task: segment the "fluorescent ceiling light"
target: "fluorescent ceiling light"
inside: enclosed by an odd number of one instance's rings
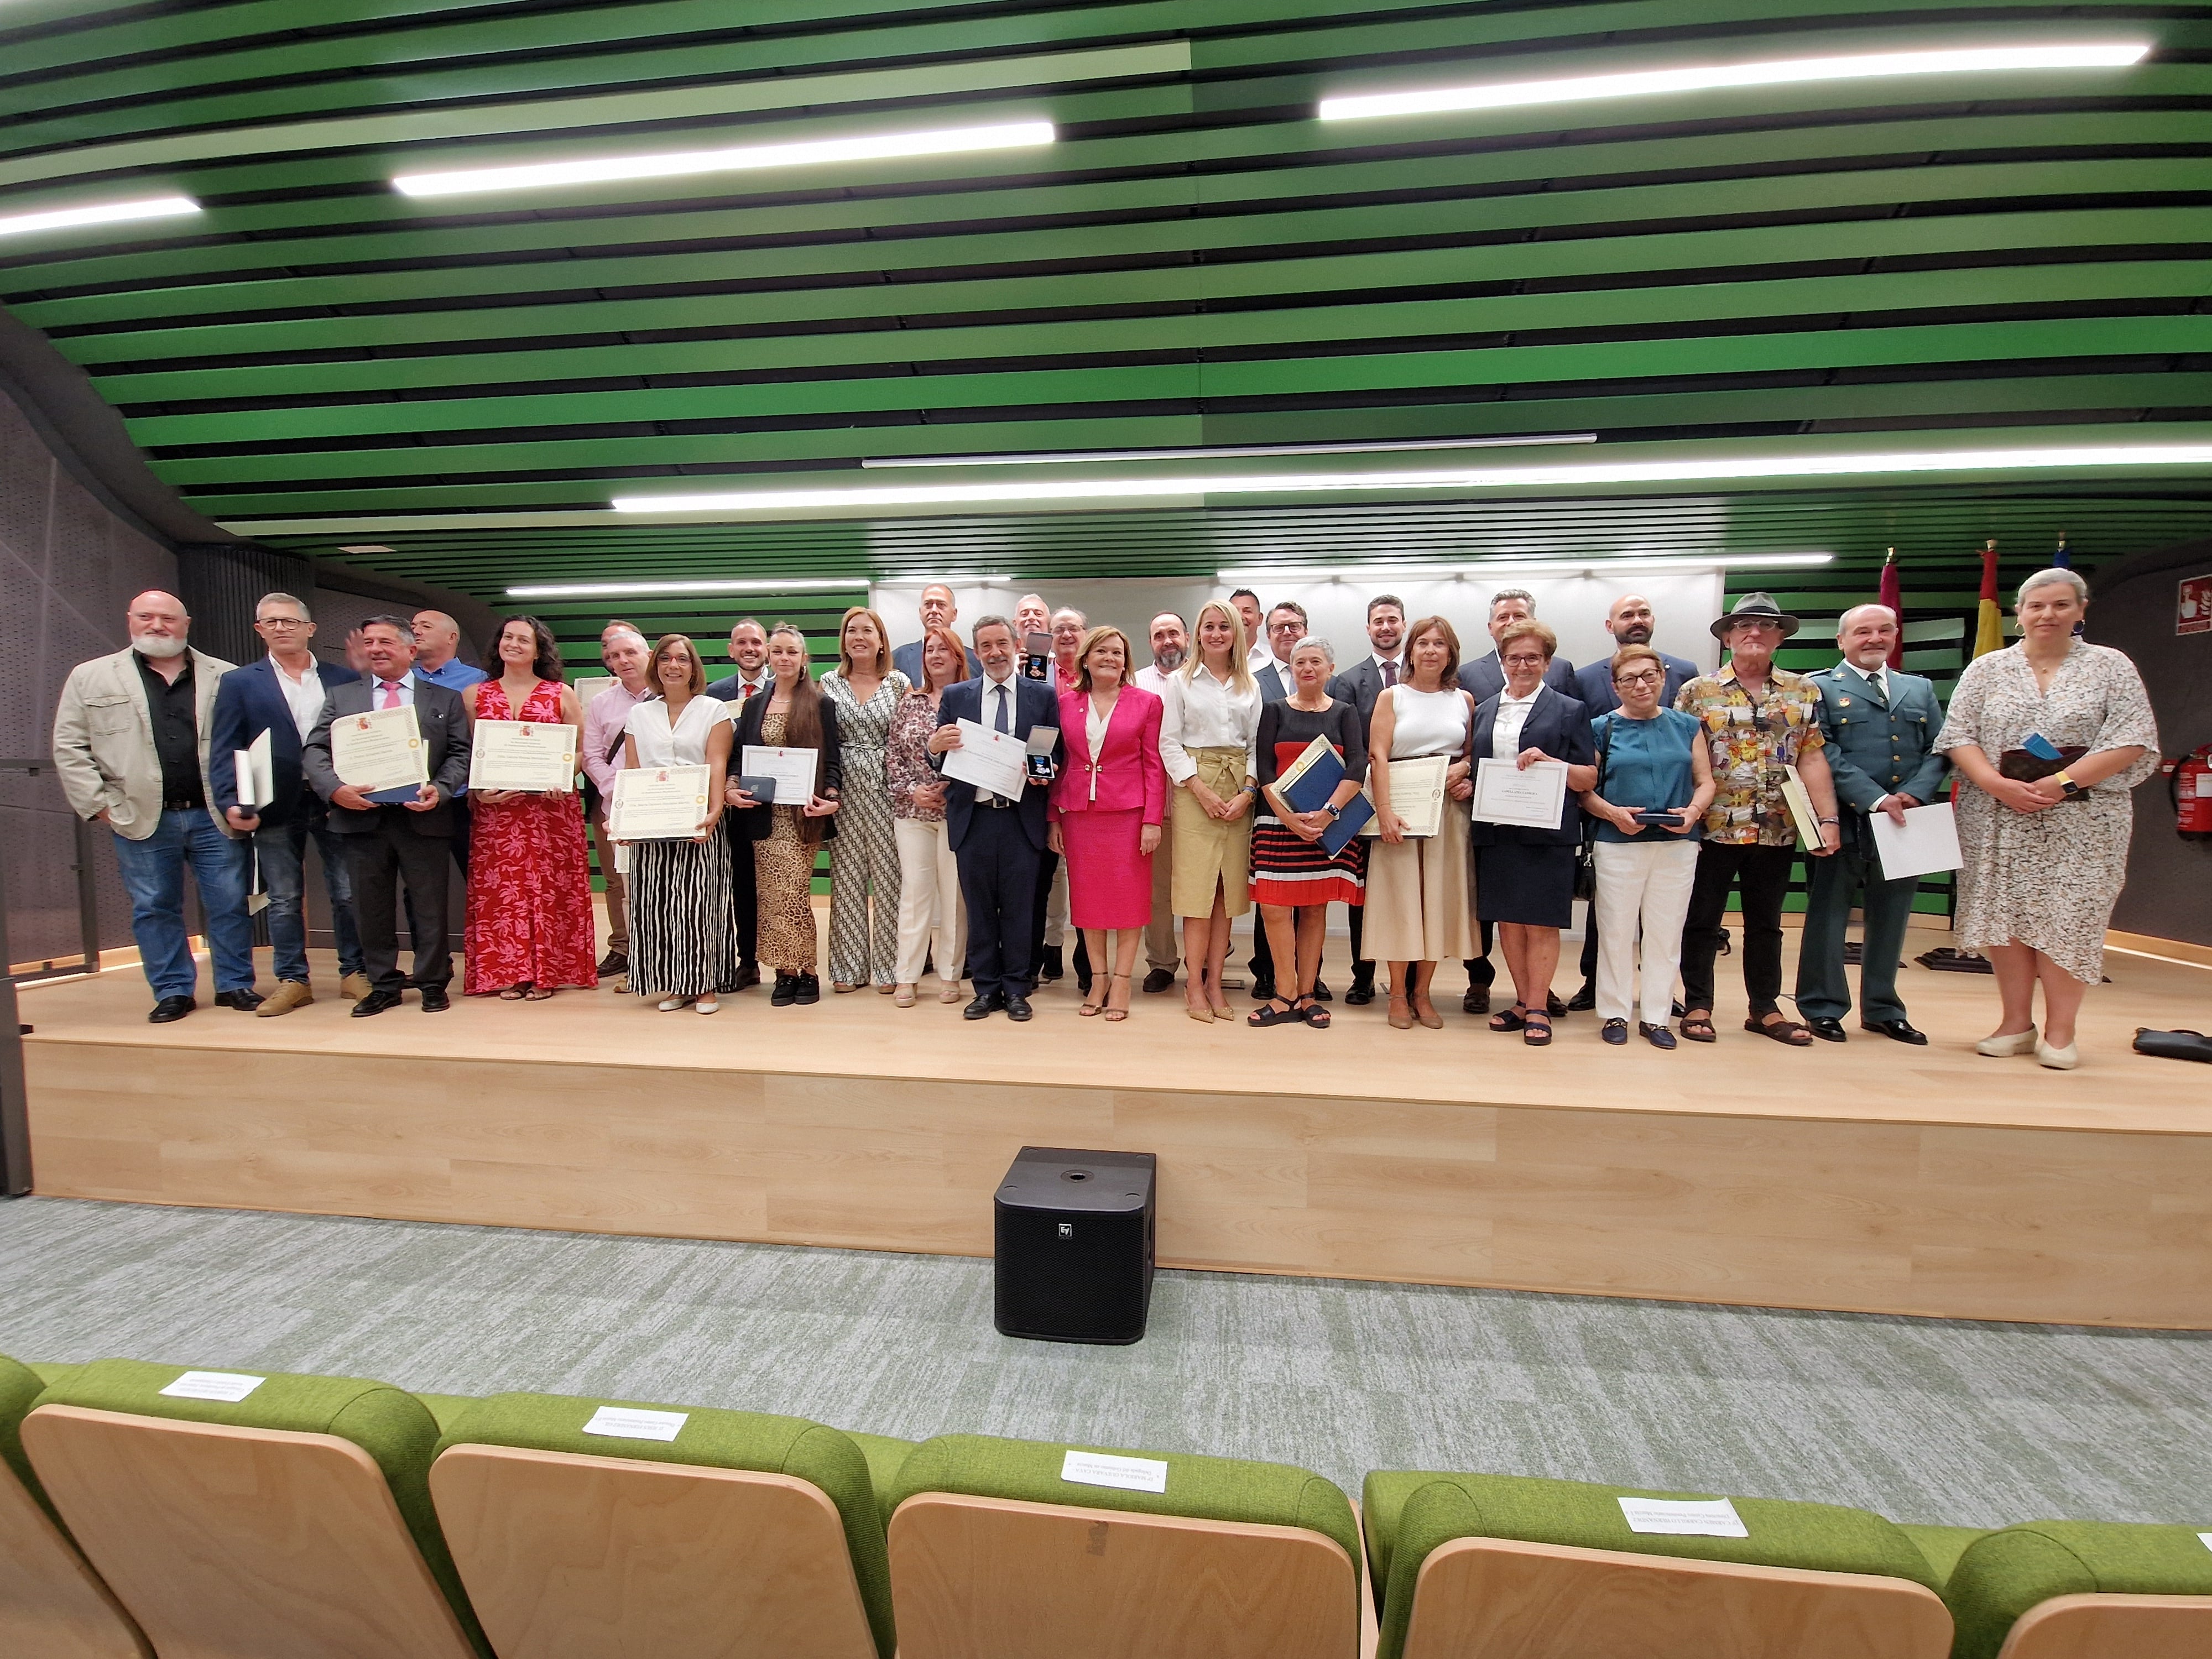
[[[47,210],[0,217],[0,235],[200,213],[200,204],[185,196],[165,197],[75,208]]]
[[[341,544],[337,551],[349,555],[371,555],[392,553],[395,550],[387,545],[374,544]]]
[[[1480,579],[1509,574],[1563,575],[1663,569],[1779,568],[1817,568],[1832,562],[1833,554],[1818,552],[1770,555],[1619,555],[1577,559],[1496,556],[1479,562],[1433,564],[1403,562],[1302,567],[1255,566],[1219,570],[1214,575],[1223,584],[1255,580],[1317,581],[1419,579]]]
[[[396,176],[391,181],[397,191],[413,197],[432,197],[820,164],[857,160],[896,159],[1040,146],[1054,143],[1056,131],[1049,122],[1027,122],[915,132],[878,134],[850,137]]]
[[[1595,433],[1390,441],[1237,446],[933,457],[862,458],[863,468],[947,467],[969,465],[1057,465],[1064,464],[1371,453],[1402,453],[1482,448],[1591,444],[1597,441]]]
[[[790,592],[839,590],[867,586],[866,577],[829,580],[687,580],[519,586],[504,590],[507,598],[587,598],[755,592]]]
[[[2153,49],[2148,42],[2083,42],[2056,45],[1893,52],[1724,64],[1322,99],[1318,107],[1319,119],[1333,120],[1497,108],[1745,87],[1959,72],[2110,68],[2136,64]]]
[[[1048,501],[1139,500],[1236,495],[1568,487],[1938,472],[2212,465],[2212,444],[1917,452],[1623,462],[1555,466],[1355,473],[1230,474],[749,491],[615,498],[610,505],[617,514],[767,514],[816,509],[1012,505]]]

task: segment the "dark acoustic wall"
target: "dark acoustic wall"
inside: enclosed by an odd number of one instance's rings
[[[122,648],[128,599],[150,586],[173,589],[179,585],[178,560],[167,547],[111,510],[56,453],[33,418],[0,390],[0,669],[9,690],[0,703],[0,758],[43,760],[50,755],[52,717],[60,687],[76,663]],[[79,915],[72,821],[51,770],[34,775],[0,769],[0,847],[4,847],[9,954],[17,964],[74,958],[80,950]],[[103,949],[129,945],[128,909],[103,830],[91,837]]]
[[[2212,576],[2212,540],[2202,540],[2118,562],[2095,574],[2087,637],[2127,652],[2145,681],[2156,715],[2162,752],[2168,757],[2180,757],[2212,741],[2212,633],[2177,634],[2178,585],[2187,576]],[[2128,884],[2112,920],[2118,930],[2212,946],[2212,841],[2185,840],[2178,835],[2168,779],[2157,775],[2137,789]]]

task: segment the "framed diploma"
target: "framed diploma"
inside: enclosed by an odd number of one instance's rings
[[[775,786],[773,805],[805,807],[811,799],[817,771],[818,750],[811,748],[793,748],[762,745],[742,745],[739,770],[745,775],[774,779]]]
[[[1407,837],[1428,837],[1438,834],[1442,825],[1446,777],[1454,758],[1444,755],[1389,762],[1389,792],[1391,811],[1401,820]],[[1360,831],[1364,836],[1380,835],[1372,821]]]
[[[1492,823],[1547,830],[1559,830],[1563,819],[1568,767],[1565,762],[1539,761],[1522,769],[1515,761],[1485,758],[1477,760],[1472,818]]]
[[[415,787],[428,781],[426,754],[415,708],[411,705],[335,717],[331,728],[331,764],[341,781],[367,793]]]
[[[690,839],[697,836],[708,814],[709,766],[699,765],[659,768],[631,768],[616,772],[608,817],[609,837],[620,841]]]
[[[474,724],[469,784],[470,790],[520,791],[532,793],[566,793],[573,791],[576,764],[576,729],[568,724],[483,720]]]

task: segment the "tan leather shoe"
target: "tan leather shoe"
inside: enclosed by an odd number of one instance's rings
[[[341,994],[347,1000],[356,1000],[368,994],[374,988],[365,972],[357,971],[343,976],[341,982]]]
[[[278,1016],[313,1003],[314,1000],[310,986],[299,981],[280,981],[275,992],[263,1001],[255,1011],[257,1017],[268,1018]]]

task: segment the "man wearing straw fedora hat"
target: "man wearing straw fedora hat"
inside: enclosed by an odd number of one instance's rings
[[[1682,1036],[1694,1042],[1715,1041],[1713,979],[1729,890],[1740,888],[1743,939],[1742,970],[1749,1006],[1745,1028],[1795,1048],[1814,1040],[1807,1027],[1780,1012],[1783,903],[1796,854],[1797,829],[1787,803],[1784,787],[1793,767],[1817,817],[1818,844],[1807,847],[1811,856],[1827,857],[1839,843],[1835,792],[1824,750],[1819,687],[1808,678],[1774,667],[1772,654],[1802,624],[1765,592],[1753,592],[1710,627],[1729,652],[1728,664],[1682,686],[1674,706],[1703,723],[1717,788],[1706,816],[1684,934]]]

